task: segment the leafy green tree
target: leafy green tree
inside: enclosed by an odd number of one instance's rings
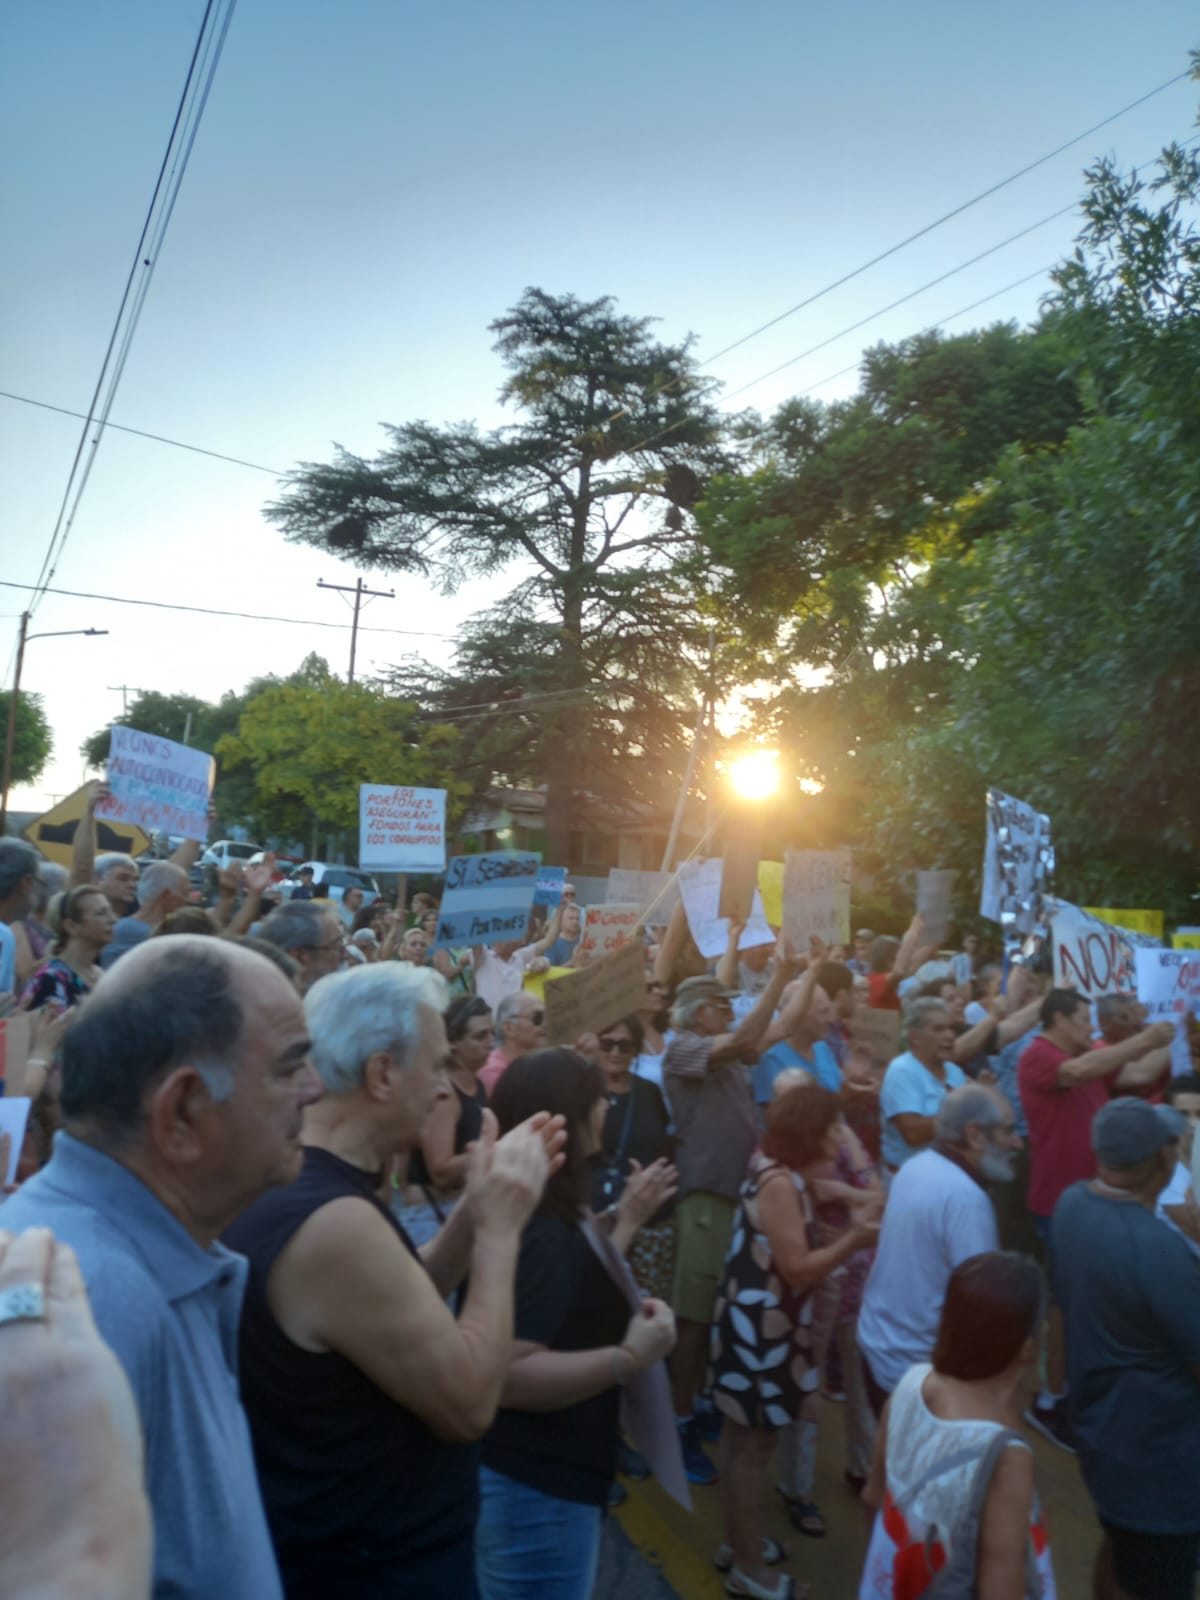
[[[18,694],[14,727],[14,744],[11,781],[14,786],[36,782],[46,767],[53,750],[53,741],[50,725],[44,713],[41,696],[23,691]],[[0,695],[0,738],[7,727],[12,691],[2,691]]]
[[[205,739],[218,707],[197,697],[184,694],[163,694],[156,691],[144,691],[139,694],[117,721],[152,735],[181,742],[187,737],[194,748],[211,750],[212,745]],[[108,759],[111,729],[107,726],[88,737],[81,746],[81,753],[90,767],[101,768]]]
[[[706,632],[692,578],[674,573],[673,561],[695,544],[691,512],[703,475],[722,463],[721,425],[685,343],[663,344],[651,337],[649,320],[618,315],[609,297],[587,302],[530,288],[511,311],[491,325],[507,375],[500,394],[520,420],[486,433],[470,422],[444,427],[418,421],[388,428],[391,443],[371,462],[340,449],[332,463],[303,465],[266,515],[289,537],[351,558],[366,568],[426,573],[451,593],[465,577],[511,571],[516,584],[491,611],[467,623],[453,671],[440,674],[410,660],[393,675],[392,685],[442,713],[461,717],[478,787],[495,772],[548,784],[548,849],[551,859],[566,860],[580,792],[664,799],[682,767]]]

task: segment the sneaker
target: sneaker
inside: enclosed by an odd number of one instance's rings
[[[644,1456],[625,1440],[621,1439],[618,1446],[618,1472],[624,1477],[634,1482],[647,1480],[651,1475],[651,1469]]]
[[[1048,1440],[1059,1448],[1072,1454],[1077,1452],[1065,1402],[1061,1401],[1050,1407],[1035,1402],[1025,1413],[1025,1420]]]
[[[715,1467],[702,1446],[695,1419],[689,1419],[685,1422],[677,1423],[684,1467],[688,1481],[699,1486],[708,1486],[716,1483],[718,1475]]]

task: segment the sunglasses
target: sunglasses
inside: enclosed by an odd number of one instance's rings
[[[545,1012],[541,1008],[529,1014],[528,1021],[535,1026],[541,1026],[545,1018]]]
[[[607,1053],[617,1052],[625,1056],[632,1058],[636,1051],[636,1046],[632,1040],[626,1039],[599,1038],[599,1046],[602,1052]]]

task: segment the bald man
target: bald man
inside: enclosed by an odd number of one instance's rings
[[[260,1193],[292,1180],[300,1171],[302,1110],[322,1093],[310,1060],[306,1018],[295,990],[272,964],[251,950],[211,938],[179,936],[144,943],[125,956],[81,1013],[64,1046],[61,1106],[64,1123],[50,1163],[0,1209],[0,1230],[47,1226],[78,1254],[99,1331],[123,1364],[137,1400],[145,1437],[147,1490],[154,1518],[154,1594],[160,1600],[279,1600],[282,1591],[261,1502],[246,1420],[238,1397],[235,1361],[247,1262],[217,1242],[217,1237]]]

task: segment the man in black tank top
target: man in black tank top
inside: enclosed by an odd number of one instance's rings
[[[495,1144],[495,1120],[487,1111],[462,1202],[438,1237],[419,1256],[380,1197],[386,1166],[415,1147],[434,1095],[436,1069],[447,1048],[440,1014],[445,985],[431,972],[390,962],[346,971],[321,981],[305,998],[313,1060],[327,1092],[306,1121],[304,1169],[296,1183],[252,1206],[226,1234],[251,1263],[241,1330],[241,1380],[265,1502],[288,1600],[423,1600],[470,1600],[476,1594],[473,1547],[477,1500],[477,1444],[495,1416],[511,1355],[514,1275],[522,1227],[535,1208],[563,1142],[560,1128],[539,1117]],[[457,1323],[444,1302],[469,1272],[469,1288]]]

